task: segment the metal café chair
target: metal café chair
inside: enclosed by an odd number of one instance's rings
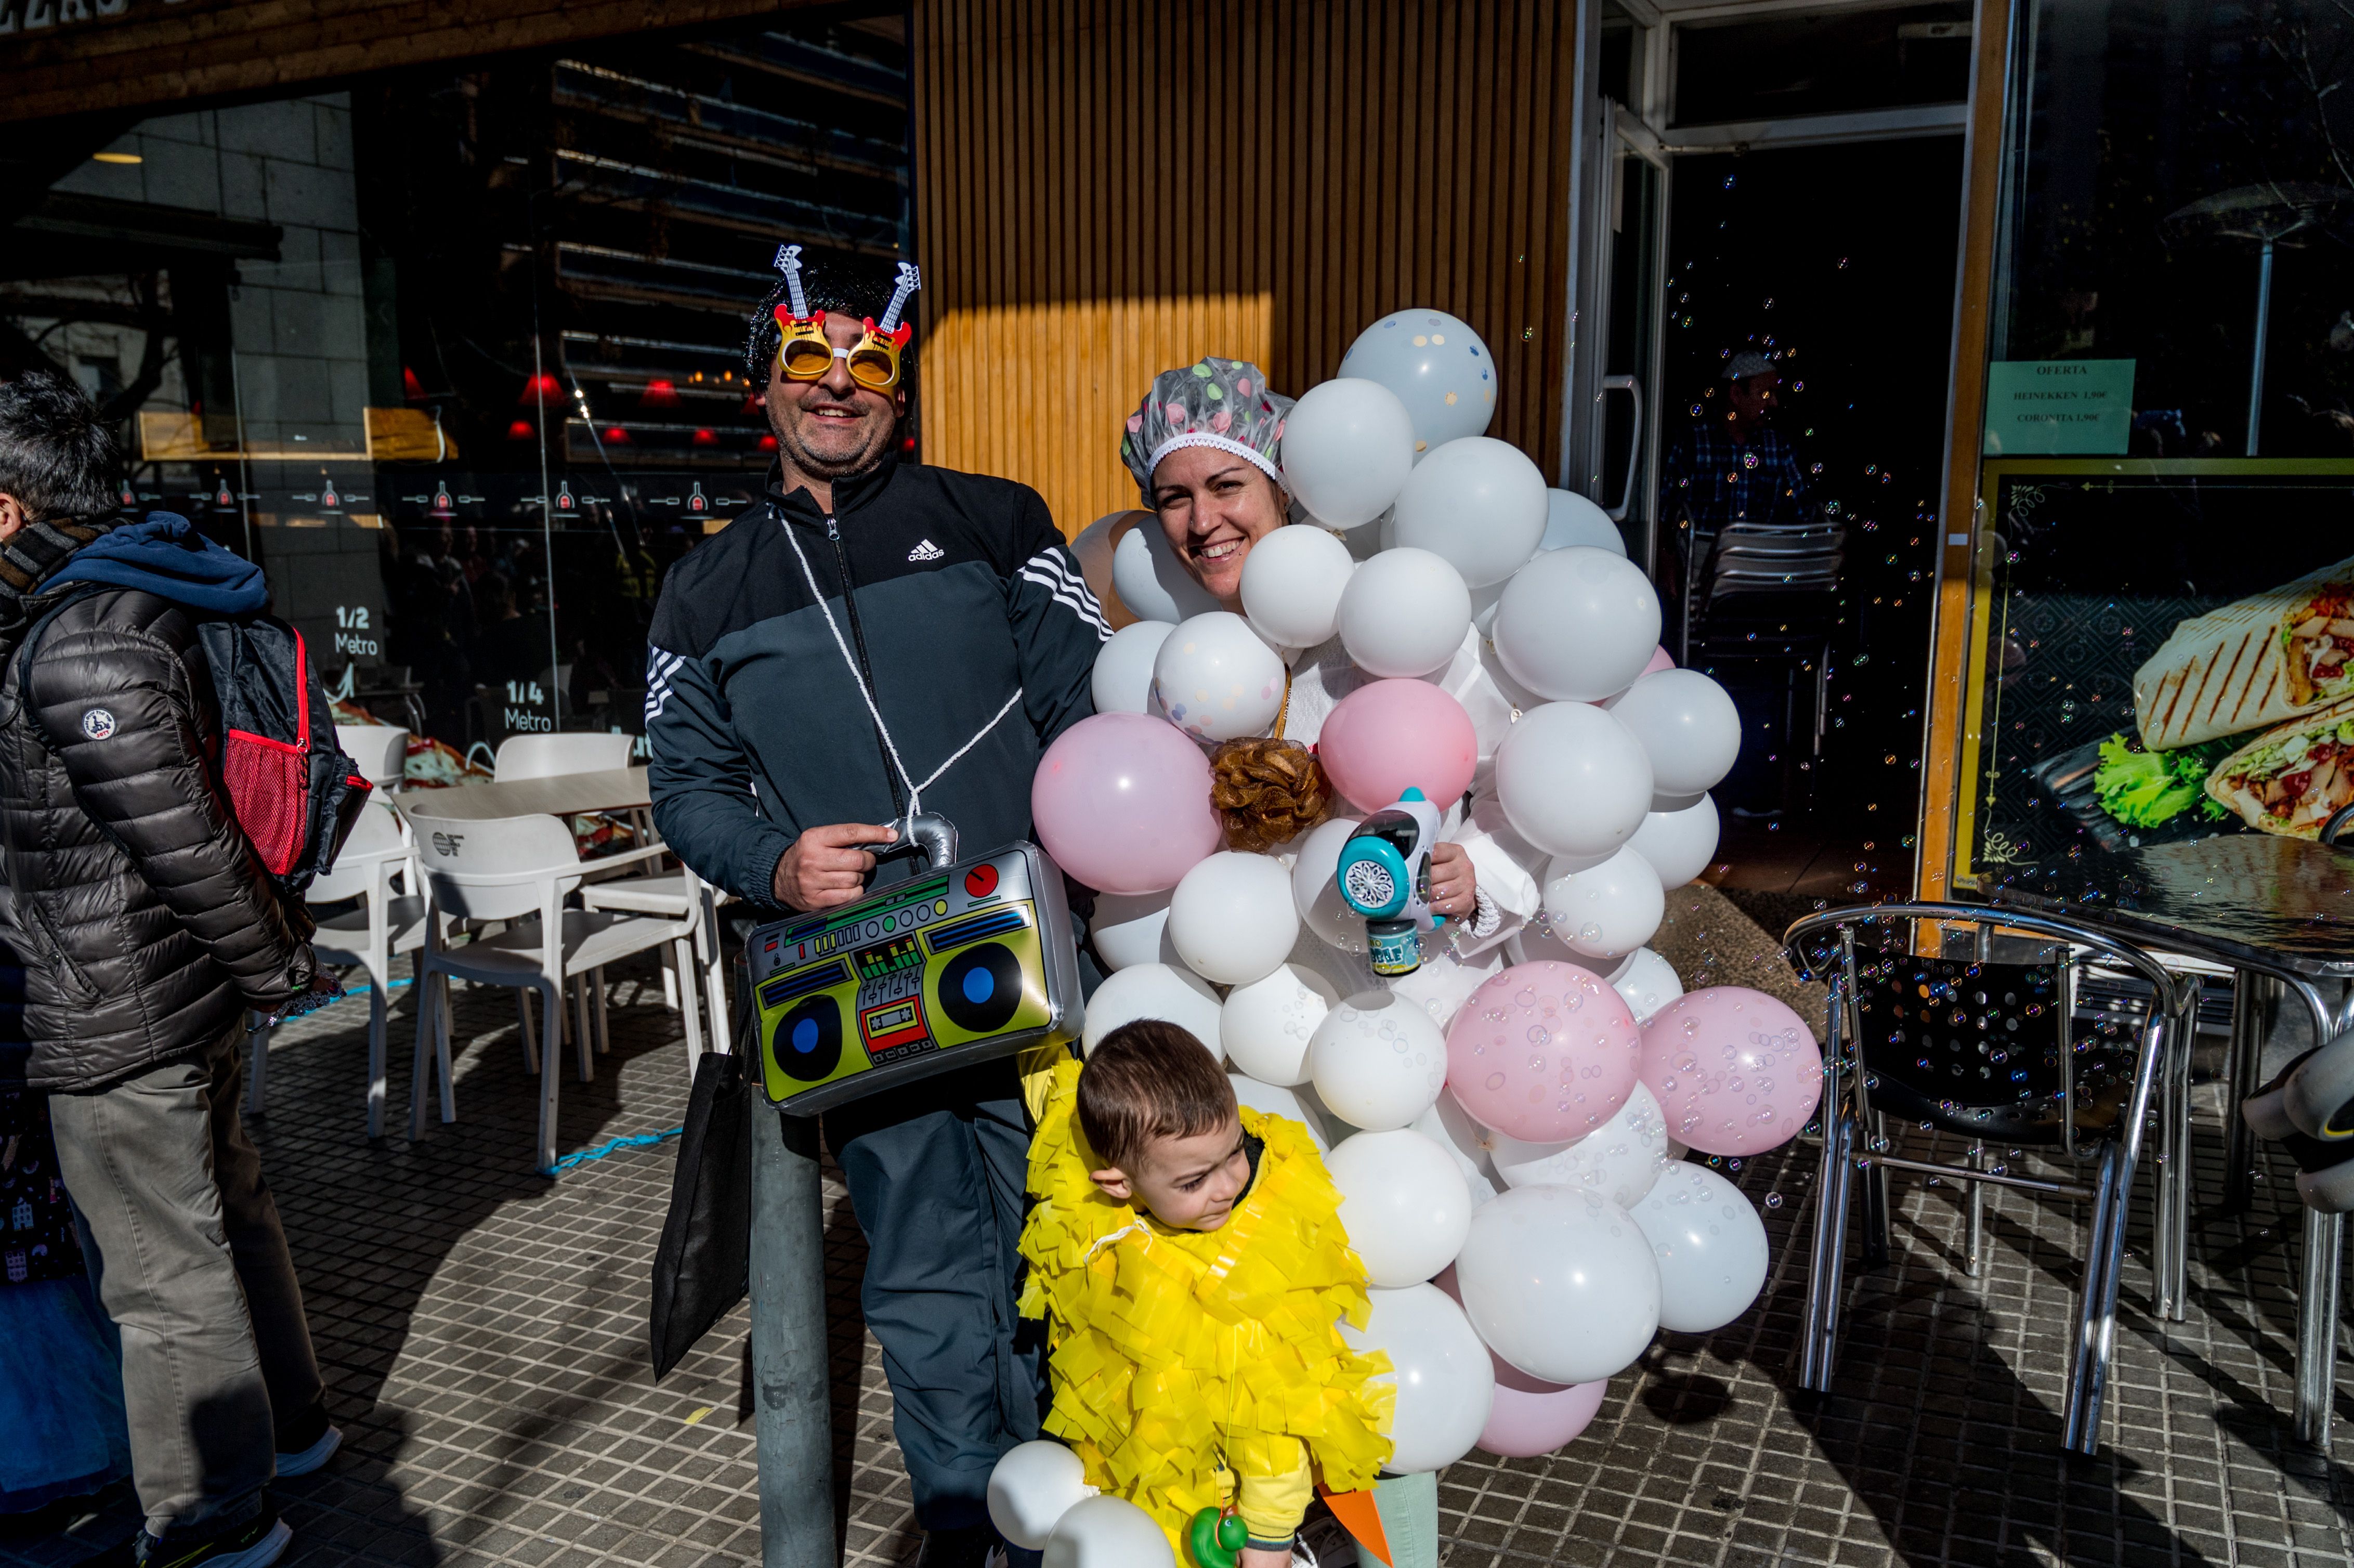
[[[1983,1256],[1985,1187],[2001,1186],[2091,1202],[2093,1210],[2063,1415],[2063,1445],[2073,1453],[2095,1453],[2112,1351],[2127,1207],[2146,1125],[2181,1044],[2196,992],[2140,948],[2067,919],[1967,906],[1923,902],[1829,910],[1796,921],[1783,940],[1802,970],[1830,980],[1824,1129],[1802,1351],[1801,1386],[1829,1393],[1839,1333],[1850,1201],[1861,1185],[1867,1259],[1884,1262],[1890,1248],[1889,1171],[1940,1177],[1968,1189],[1967,1272],[1977,1275]],[[2091,1186],[1989,1169],[1988,1142],[2036,1146],[2096,1167]],[[2145,1009],[2101,1008],[2080,1028],[2084,970],[2096,964],[2147,981],[2151,1001]],[[1945,1165],[1891,1153],[1890,1124],[1900,1119],[1970,1140],[1967,1164]],[[2187,1235],[2187,1194],[2173,1192],[2182,1161],[2158,1168],[2160,1268]],[[2032,936],[2029,962],[1994,960],[1996,930]],[[1917,955],[1914,922],[1936,922],[1940,957]],[[1878,948],[1858,940],[1860,927],[1893,925],[1894,942]]]

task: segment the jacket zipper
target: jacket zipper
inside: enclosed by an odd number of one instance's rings
[[[859,673],[879,709],[880,699],[857,611],[850,565],[835,516],[829,513],[825,519],[826,531],[834,549]],[[893,802],[895,818],[903,817],[908,809],[900,779],[883,736],[877,729],[875,741]]]
[[[69,953],[63,939],[36,897],[24,900],[42,931],[71,989],[79,991],[84,1001],[93,1003],[101,1000],[99,991]]]

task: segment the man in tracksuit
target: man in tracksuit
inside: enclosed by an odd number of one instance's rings
[[[811,292],[812,313],[779,321],[775,297],[756,314],[748,357],[779,449],[764,500],[669,570],[652,626],[646,715],[655,820],[666,841],[699,875],[759,906],[805,911],[849,902],[925,866],[920,855],[875,855],[858,846],[885,841],[913,795],[954,823],[969,853],[1031,837],[1030,783],[1044,747],[1089,712],[1092,663],[1109,630],[1039,495],[1021,483],[897,462],[894,449],[906,398],[899,344],[886,357],[863,322],[880,302],[854,301],[844,286]],[[870,1249],[861,1303],[882,1348],[928,1568],[981,1563],[991,1554],[985,1483],[1001,1453],[1037,1436],[1044,1347],[1017,1327],[1015,1277],[1029,1132],[1013,1065],[1007,1061],[941,1075],[829,1112],[824,1125]]]

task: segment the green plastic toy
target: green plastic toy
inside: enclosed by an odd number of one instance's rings
[[[1188,1530],[1189,1554],[1198,1568],[1236,1568],[1240,1553],[1248,1542],[1248,1530],[1243,1520],[1233,1510],[1204,1507],[1193,1516]]]

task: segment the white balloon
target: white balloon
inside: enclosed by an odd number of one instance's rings
[[[1403,547],[1386,550],[1360,565],[1341,594],[1337,619],[1337,630],[1352,662],[1370,673],[1387,678],[1421,676],[1447,663],[1463,643],[1470,624],[1470,595],[1459,573],[1445,559],[1426,550]]]
[[[1628,1003],[1638,1026],[1684,993],[1682,985],[1671,964],[1647,946],[1631,954],[1611,983]]]
[[[1592,546],[1573,546],[1539,555],[1511,577],[1494,620],[1494,642],[1508,673],[1527,688],[1555,701],[1596,702],[1625,690],[1639,677],[1658,647],[1662,618],[1658,594],[1640,569],[1623,557]]]
[[[1228,1057],[1244,1074],[1270,1085],[1288,1087],[1309,1080],[1308,1047],[1316,1028],[1339,999],[1338,989],[1321,974],[1288,961],[1257,981],[1235,986],[1225,1000],[1221,1014],[1220,1038]]]
[[[1560,940],[1544,919],[1536,920],[1525,925],[1507,938],[1503,946],[1511,964],[1549,961],[1572,964],[1615,982],[1616,978],[1626,971],[1634,960],[1631,954],[1622,959],[1598,957],[1576,951]]]
[[[1497,390],[1495,361],[1485,344],[1466,323],[1443,312],[1421,308],[1398,311],[1366,328],[1352,344],[1339,365],[1340,376],[1366,378],[1381,383],[1398,397],[1410,416],[1417,455],[1448,441],[1485,432],[1493,410]]]
[[[1422,1009],[1386,991],[1368,991],[1345,1000],[1326,1015],[1313,1034],[1310,1053],[1310,1079],[1326,1107],[1352,1127],[1371,1132],[1405,1128],[1434,1104],[1444,1083],[1447,1057],[1444,1034]]]
[[[1152,698],[1159,710],[1197,740],[1218,741],[1259,735],[1272,726],[1288,687],[1283,660],[1241,615],[1214,609],[1180,622],[1161,643],[1153,664]]]
[[[1373,1287],[1395,1287],[1426,1282],[1452,1262],[1468,1234],[1472,1210],[1470,1193],[1449,1151],[1430,1139],[1409,1128],[1362,1133],[1337,1148],[1327,1161],[1328,1172],[1342,1196],[1338,1215]]]
[[[1263,854],[1226,851],[1213,853],[1186,872],[1172,895],[1168,925],[1169,938],[1186,965],[1205,979],[1224,985],[1246,985],[1274,973],[1283,963],[1299,934],[1299,917],[1291,898],[1288,873],[1279,861]]]
[[[1154,664],[1161,646],[1175,627],[1165,621],[1140,620],[1121,629],[1099,647],[1093,672],[1091,686],[1095,712],[1155,714],[1152,694]]]
[[[1220,1000],[1209,982],[1187,969],[1159,962],[1135,964],[1110,975],[1087,1001],[1081,1041],[1083,1052],[1090,1054],[1104,1036],[1123,1024],[1141,1019],[1156,1019],[1172,1022],[1190,1033],[1214,1055],[1218,1054]]]
[[[1659,1327],[1662,1287],[1649,1241],[1625,1210],[1598,1194],[1552,1184],[1517,1189],[1478,1209],[1455,1269],[1467,1312],[1482,1340],[1505,1361],[1534,1379],[1564,1384],[1608,1378],[1636,1361]]]
[[[1734,765],[1741,742],[1741,717],[1729,694],[1707,674],[1690,669],[1670,669],[1642,676],[1614,703],[1609,712],[1641,742],[1651,761],[1656,793],[1682,804],[1719,783]]]
[[[1652,1245],[1662,1288],[1661,1328],[1679,1332],[1705,1333],[1725,1326],[1745,1311],[1762,1290],[1770,1263],[1765,1224],[1749,1201],[1731,1181],[1703,1167],[1679,1161],[1667,1166],[1644,1201],[1631,1209],[1634,1220]]]
[[[1394,1381],[1398,1392],[1390,1432],[1394,1450],[1385,1468],[1394,1475],[1438,1470],[1458,1460],[1474,1446],[1492,1411],[1495,1369],[1464,1310],[1436,1285],[1418,1284],[1398,1288],[1376,1288],[1368,1292],[1372,1308],[1363,1331],[1343,1322],[1338,1326],[1342,1339],[1359,1351],[1386,1351],[1394,1371],[1380,1376]]]
[[[1318,825],[1301,842],[1291,871],[1294,903],[1304,922],[1320,939],[1346,952],[1363,953],[1368,946],[1364,919],[1347,906],[1337,885],[1337,871],[1340,853],[1362,819],[1338,816]]]
[[[1558,701],[1525,713],[1505,736],[1496,753],[1495,778],[1500,801],[1510,822],[1527,841],[1554,855],[1591,856],[1616,853],[1643,823],[1652,801],[1653,782],[1648,756],[1635,737],[1608,713],[1583,703]]]
[[[987,1507],[992,1525],[1013,1544],[1030,1550],[1043,1549],[1060,1518],[1079,1502],[1098,1493],[1084,1478],[1084,1464],[1079,1456],[1059,1442],[1036,1440],[1017,1445],[999,1457],[987,1484]]]
[[[1060,1520],[1044,1547],[1043,1568],[1175,1568],[1174,1555],[1167,1535],[1149,1513],[1121,1498],[1097,1495],[1076,1503]]]
[[[1539,548],[1547,551],[1578,546],[1606,549],[1624,557],[1628,549],[1618,527],[1601,506],[1582,495],[1557,488],[1548,490],[1548,522]]]
[[[1544,885],[1545,917],[1553,936],[1578,952],[1603,959],[1617,959],[1644,946],[1656,933],[1664,916],[1665,901],[1659,877],[1649,862],[1631,848],[1624,848],[1600,864],[1586,869],[1549,874]]]
[[[1712,860],[1719,841],[1720,819],[1712,797],[1703,792],[1694,803],[1671,811],[1653,810],[1629,840],[1628,845],[1649,862],[1666,889],[1683,887],[1697,879]]]
[[[1449,1090],[1443,1090],[1433,1106],[1410,1126],[1445,1150],[1466,1181],[1474,1208],[1494,1198],[1504,1188],[1490,1160],[1496,1134],[1466,1113]]]
[[[1121,536],[1113,552],[1112,582],[1122,603],[1139,619],[1176,624],[1189,618],[1220,609],[1216,599],[1188,573],[1171,548],[1156,518],[1148,517]]]
[[[1178,964],[1182,962],[1166,936],[1168,911],[1173,889],[1141,895],[1098,894],[1089,929],[1097,954],[1108,972],[1116,972],[1141,963]]]
[[[1280,1117],[1301,1124],[1321,1156],[1331,1152],[1331,1145],[1323,1113],[1296,1088],[1272,1085],[1240,1073],[1228,1073],[1239,1104],[1269,1115]]]
[[[1552,1183],[1596,1193],[1631,1210],[1650,1190],[1670,1160],[1666,1152],[1666,1120],[1654,1094],[1638,1081],[1628,1101],[1614,1117],[1585,1137],[1566,1144],[1535,1144],[1495,1134],[1494,1161],[1500,1177],[1511,1189]]]
[[[1333,636],[1341,597],[1356,567],[1345,542],[1321,526],[1305,524],[1278,527],[1257,542],[1245,557],[1238,593],[1247,620],[1264,636],[1287,646],[1304,649],[1322,642]]]
[[[1427,550],[1447,560],[1473,589],[1503,581],[1533,556],[1546,526],[1547,507],[1543,477],[1523,452],[1505,442],[1479,435],[1450,441],[1426,453],[1395,497],[1394,535],[1397,546]]]
[[[1378,517],[1396,498],[1415,463],[1415,432],[1410,416],[1395,392],[1375,381],[1346,376],[1317,385],[1301,396],[1284,418],[1279,457],[1286,490],[1317,518],[1341,529],[1353,528]]]

